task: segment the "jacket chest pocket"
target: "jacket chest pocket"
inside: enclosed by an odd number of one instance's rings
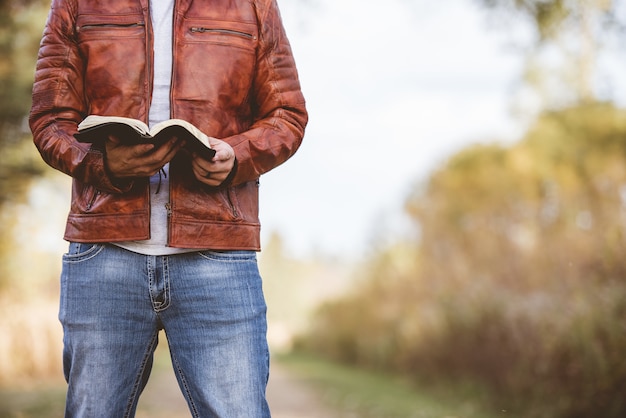
[[[146,52],[146,25],[142,15],[78,15],[76,23],[76,35],[79,48],[88,65],[107,65],[111,67],[111,63],[126,63],[131,62],[144,56]]]
[[[85,65],[84,80],[86,96],[93,109],[106,109],[113,103],[133,103],[137,101],[132,96],[137,94],[138,86],[142,86],[147,78],[146,69],[146,25],[142,15],[106,15],[79,15],[76,24],[76,35],[79,49]]]
[[[258,39],[258,29],[256,25],[251,23],[222,21],[210,19],[185,19],[182,23],[182,39],[184,43],[188,44],[221,46],[229,49],[234,48],[240,49],[242,53],[254,53]]]
[[[139,40],[145,40],[145,36],[146,24],[142,15],[138,14],[134,15],[112,15],[99,14],[95,15],[78,15],[76,23],[76,31],[78,43],[82,45],[86,42],[99,41],[103,42],[110,41],[118,41],[122,38],[128,40],[136,39]]]
[[[175,68],[174,81],[179,98],[192,102],[199,99],[218,104],[221,111],[234,114],[241,113],[240,108],[249,96],[256,65],[256,51],[258,43],[258,29],[256,24],[193,18],[183,20],[178,28],[177,58],[176,62],[181,64]]]
[[[257,37],[253,34],[245,31],[245,29],[240,30],[232,29],[220,28],[219,26],[215,27],[208,26],[197,26],[189,28],[189,31],[193,34],[199,34],[197,35],[202,36],[227,37],[221,40],[226,44],[228,44],[231,42],[224,42],[224,40],[230,40],[228,37],[232,36],[241,38],[245,40],[255,41]],[[218,40],[217,38],[211,40],[214,42]]]

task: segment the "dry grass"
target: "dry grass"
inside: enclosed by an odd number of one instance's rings
[[[62,331],[61,326],[57,319],[58,307],[58,302],[42,299],[33,299],[26,302],[16,302],[5,298],[0,303],[0,336],[0,386],[6,387],[27,384],[31,381],[62,376],[61,360],[62,356]]]

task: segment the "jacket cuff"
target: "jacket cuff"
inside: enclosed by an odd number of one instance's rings
[[[237,173],[238,166],[238,162],[237,158],[235,158],[233,167],[230,172],[226,179],[218,186],[221,187],[227,187],[231,185]]]
[[[102,174],[99,178],[99,184],[95,187],[114,193],[124,193],[130,191],[134,184],[134,179],[131,178],[127,179],[118,179],[107,169],[106,162],[106,153],[99,149],[90,151],[99,154],[100,158],[99,164],[101,164],[101,168],[100,170]]]

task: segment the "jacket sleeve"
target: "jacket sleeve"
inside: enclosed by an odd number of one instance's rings
[[[37,60],[29,120],[34,142],[45,162],[55,168],[86,184],[91,184],[101,190],[111,193],[119,193],[130,189],[132,183],[126,183],[122,189],[113,183],[105,170],[103,153],[87,144],[79,143],[73,136],[79,123],[87,112],[87,107],[84,97],[84,63],[78,51],[75,31],[76,9],[76,0],[53,0],[41,42]]]
[[[250,129],[240,134],[226,139],[234,148],[238,166],[231,184],[237,184],[256,179],[262,174],[269,171],[284,162],[294,154],[301,144],[308,117],[295,63],[290,45],[285,33],[276,0],[260,0],[257,4],[257,13],[260,26],[259,41],[259,49],[257,53],[257,70],[255,74],[252,96],[256,119]]]

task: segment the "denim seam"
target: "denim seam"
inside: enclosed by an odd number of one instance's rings
[[[154,334],[148,346],[142,361],[140,367],[127,403],[126,409],[124,414],[124,418],[131,418],[135,415],[132,412],[138,400],[141,390],[140,390],[142,379],[144,375],[148,361],[153,354],[157,343],[158,333],[154,333]]]
[[[252,261],[252,262],[256,261],[256,253],[252,251],[234,251],[220,252],[208,250],[196,252],[201,257],[212,261],[216,261],[228,263],[246,263]]]
[[[163,269],[162,274],[164,283],[163,288],[163,302],[160,302],[155,299],[153,289],[158,292],[158,288],[156,285],[156,276],[157,272],[155,268],[152,264],[152,259],[156,259],[159,257],[148,257],[148,269],[149,291],[150,298],[153,309],[156,313],[162,312],[168,308],[171,302],[170,297],[170,289],[169,270],[168,257],[163,257],[162,266]]]
[[[159,313],[163,311],[169,307],[171,303],[170,279],[169,272],[169,257],[166,256],[162,258],[162,265],[163,271],[162,273],[164,282],[163,289],[163,296],[164,300],[163,304],[160,308],[155,311]]]
[[[172,364],[176,369],[179,378],[181,389],[184,393],[185,397],[187,398],[190,410],[194,418],[199,418],[199,414],[193,400],[187,381],[183,372],[174,354],[171,354]]]
[[[101,244],[92,244],[94,245],[84,251],[78,252],[79,253],[68,252],[63,255],[62,261],[69,264],[74,264],[83,262],[89,260],[94,257],[98,255],[105,249],[105,245]]]

